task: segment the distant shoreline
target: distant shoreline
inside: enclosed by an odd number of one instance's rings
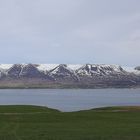
[[[122,85],[108,86],[103,86],[105,85],[101,86],[95,86],[97,85],[93,86],[91,85],[89,86],[90,85],[85,86],[87,85],[79,85],[81,86],[73,85],[75,86],[69,85],[56,85],[52,86],[54,85],[49,86],[51,85],[47,86],[46,85],[38,86],[33,85],[29,86],[23,86],[25,85],[21,86],[1,86],[0,84],[0,89],[135,89],[140,88],[140,85],[136,85],[138,86],[134,85],[130,86],[131,85],[127,85],[123,86],[125,85],[120,86]]]

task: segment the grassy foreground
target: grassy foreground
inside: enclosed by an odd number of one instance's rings
[[[140,107],[119,107],[107,108],[97,109],[86,111],[63,113],[56,110],[51,109],[43,107],[31,106],[0,106],[0,140],[140,140]]]

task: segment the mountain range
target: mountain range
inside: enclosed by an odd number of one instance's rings
[[[86,65],[77,64],[73,65],[69,64],[0,64],[0,88],[93,88],[122,87],[139,87],[140,85],[140,67],[138,66],[134,68],[128,67],[124,67],[116,65],[94,64],[84,64]]]

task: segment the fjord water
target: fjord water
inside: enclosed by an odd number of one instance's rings
[[[93,108],[103,107],[112,106],[133,106],[140,105],[140,89],[0,89],[0,105],[31,105],[48,106],[46,107],[57,109],[61,111],[74,111],[85,110]]]

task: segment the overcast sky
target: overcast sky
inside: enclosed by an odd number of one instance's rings
[[[72,64],[81,63],[98,63],[126,65],[131,66],[140,65],[140,0],[0,0],[0,63],[74,63]]]

